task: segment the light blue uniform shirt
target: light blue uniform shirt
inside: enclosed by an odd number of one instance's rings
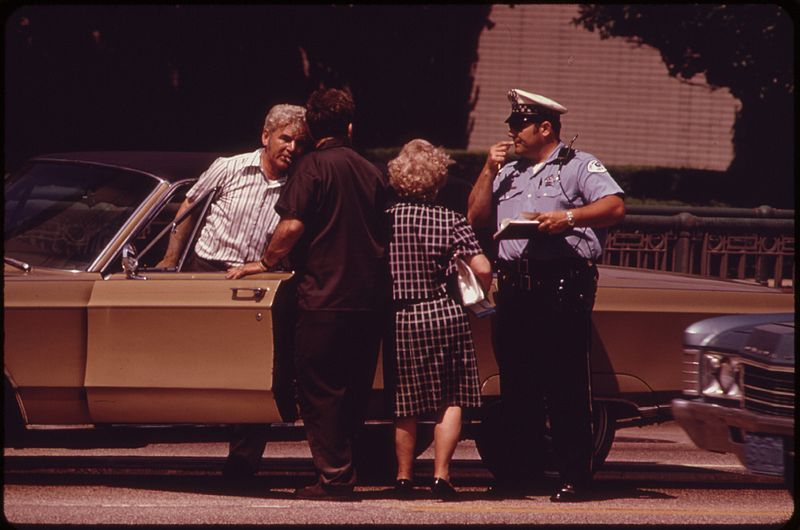
[[[624,196],[624,192],[596,157],[586,152],[575,151],[574,157],[564,164],[558,178],[559,164],[557,159],[560,149],[566,146],[562,141],[544,162],[536,165],[525,159],[506,164],[499,172],[493,183],[493,196],[497,206],[497,216],[498,228],[503,219],[523,219],[522,212],[544,212],[577,208],[594,202],[608,195]],[[503,240],[499,242],[499,258],[506,260],[513,260],[521,257],[527,247],[527,257],[534,259],[555,259],[571,257],[580,257],[597,261],[601,256],[606,230],[583,227],[575,227],[559,234],[551,235],[542,233],[529,240],[523,239]]]

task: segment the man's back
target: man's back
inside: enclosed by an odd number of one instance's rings
[[[292,259],[300,275],[298,287],[299,308],[314,310],[372,310],[384,301],[386,290],[385,250],[388,236],[384,210],[386,205],[387,185],[384,177],[376,167],[358,154],[342,141],[330,140],[299,162],[276,208],[282,216],[289,214],[301,220],[305,227],[302,237],[293,250]]]

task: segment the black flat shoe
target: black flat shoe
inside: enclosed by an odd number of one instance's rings
[[[402,498],[408,498],[414,495],[414,485],[412,479],[397,479],[395,483],[394,490],[397,495]]]
[[[448,481],[442,478],[435,478],[431,490],[434,496],[444,501],[453,501],[458,500],[459,496],[457,492]]]
[[[581,502],[589,499],[585,490],[576,488],[574,484],[568,483],[564,483],[550,498],[550,502]]]

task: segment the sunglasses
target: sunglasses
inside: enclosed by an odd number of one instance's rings
[[[538,123],[532,118],[519,116],[521,117],[513,117],[507,121],[509,129],[514,130],[520,130],[524,129],[530,125]]]

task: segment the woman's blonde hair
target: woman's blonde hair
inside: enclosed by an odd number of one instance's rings
[[[389,182],[401,198],[411,198],[426,201],[432,201],[446,182],[448,167],[455,162],[442,148],[437,148],[424,139],[414,139],[405,144],[398,155],[388,163]]]

